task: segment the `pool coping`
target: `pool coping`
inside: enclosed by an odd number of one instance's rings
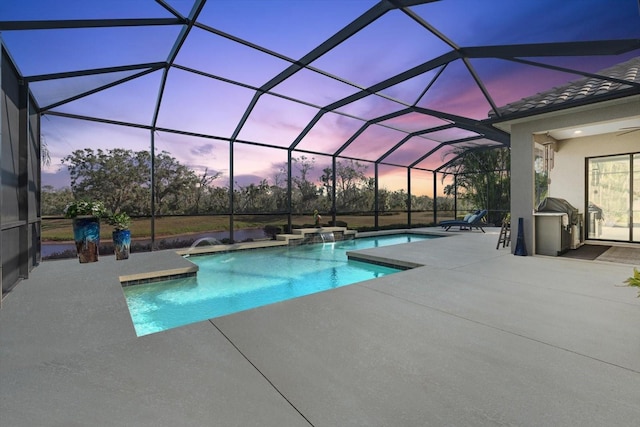
[[[229,252],[243,250],[257,249],[273,247],[287,246],[287,241],[263,240],[260,241],[244,242],[229,244],[216,245],[199,248],[189,248],[178,250],[177,249],[176,254],[185,257],[201,255],[205,255],[223,252]]]
[[[372,264],[403,270],[406,270],[425,266],[423,264],[395,259],[384,256],[379,256],[361,253],[357,251],[347,251],[346,253],[348,260],[351,260],[365,262]]]
[[[197,265],[193,264],[193,266],[189,267],[166,270],[162,270],[154,272],[137,273],[135,274],[119,276],[119,281],[123,287],[160,282],[168,280],[179,279],[191,277],[196,277],[199,269]]]

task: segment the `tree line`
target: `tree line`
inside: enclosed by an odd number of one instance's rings
[[[49,216],[61,216],[66,205],[73,200],[85,199],[102,200],[109,211],[116,212],[126,212],[133,216],[150,216],[153,207],[156,215],[228,214],[230,210],[230,188],[226,185],[215,185],[221,174],[207,170],[199,173],[182,164],[167,151],[158,152],[153,160],[155,180],[151,182],[152,159],[149,151],[136,151],[118,148],[104,150],[86,148],[72,152],[62,160],[70,174],[70,187],[59,189],[43,185],[42,198],[42,214]],[[335,203],[336,211],[342,213],[375,211],[375,179],[366,175],[367,165],[353,160],[337,161],[334,192],[333,168],[329,167],[316,172],[315,158],[301,156],[292,159],[291,210],[293,214],[307,214],[315,209],[324,212],[330,211]],[[236,182],[233,188],[234,213],[289,213],[289,205],[287,181],[288,174],[287,165],[283,164],[271,179],[266,179],[243,186]],[[378,191],[378,212],[407,211],[409,199],[407,192],[403,190],[391,191],[380,187]],[[433,210],[433,198],[411,195],[411,210]],[[451,198],[438,198],[438,209],[449,210],[454,206]]]

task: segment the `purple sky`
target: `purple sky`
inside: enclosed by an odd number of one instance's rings
[[[389,12],[310,65],[352,83],[346,84],[310,70],[302,70],[272,90],[275,95],[262,95],[237,139],[287,148],[322,107],[379,82],[452,50],[400,10]],[[485,0],[443,0],[410,8],[458,46],[469,46],[640,38],[640,20],[637,0]],[[176,68],[170,69],[156,126],[229,139],[255,93],[253,88],[261,86],[289,66],[289,62],[194,27],[174,63],[246,85],[234,85]],[[237,0],[207,2],[197,21],[296,61],[378,2],[369,0]],[[166,60],[179,29],[173,25],[142,28],[131,27],[27,31],[5,31],[0,35],[25,76]],[[43,171],[43,185],[66,186],[69,180],[60,159],[76,149],[121,147],[136,150],[149,150],[149,131],[45,115],[41,128],[52,155],[52,164]],[[476,119],[485,119],[491,107],[464,64],[458,60],[449,64],[424,98],[417,99],[439,70],[433,70],[382,91],[384,95],[405,103]],[[167,18],[171,15],[154,1],[97,1],[3,0],[0,4],[0,20],[127,18]],[[151,124],[163,72],[156,72],[60,106],[55,111],[146,125]],[[469,59],[472,66],[498,106],[574,80],[581,76],[522,65],[499,59]],[[400,103],[373,94],[337,110],[345,115],[327,112],[299,144],[298,149],[330,153],[339,148],[365,121],[406,107]],[[228,182],[229,162],[228,141],[183,136],[157,131],[156,146],[197,170],[222,171],[219,185]],[[342,154],[367,160],[376,160],[407,133],[442,124],[443,120],[415,113],[383,123],[399,130],[372,125]],[[272,182],[277,170],[286,159],[286,151],[235,143],[235,180],[243,184],[266,178]],[[31,87],[41,107],[65,98],[133,74],[122,72],[33,83]],[[441,142],[462,135],[453,133],[412,139],[386,160],[405,167]],[[528,59],[593,72],[638,55],[637,51],[618,56]],[[405,188],[406,169],[387,167],[381,169],[387,189]],[[449,159],[443,150],[419,165],[430,169]],[[180,13],[189,14],[193,0],[167,1]],[[313,178],[318,178],[331,157],[316,156],[316,166]],[[295,98],[311,105],[293,102],[285,97]]]

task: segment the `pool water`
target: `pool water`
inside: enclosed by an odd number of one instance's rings
[[[137,335],[141,336],[249,309],[383,276],[400,271],[394,268],[347,259],[346,251],[419,241],[436,237],[427,235],[403,234],[362,238],[331,243],[237,251],[201,256],[193,256],[188,259],[199,266],[197,277],[165,281],[142,285],[128,286],[123,288]]]

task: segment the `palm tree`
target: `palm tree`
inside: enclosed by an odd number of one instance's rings
[[[453,194],[455,190],[464,189],[464,194],[460,197],[467,201],[472,206],[478,209],[485,209],[489,210],[488,219],[490,223],[499,224],[510,209],[510,150],[506,148],[498,148],[489,150],[475,151],[457,147],[454,152],[457,157],[447,165],[443,172],[447,174],[452,174],[456,176],[456,189],[451,185],[445,186],[445,194]]]

